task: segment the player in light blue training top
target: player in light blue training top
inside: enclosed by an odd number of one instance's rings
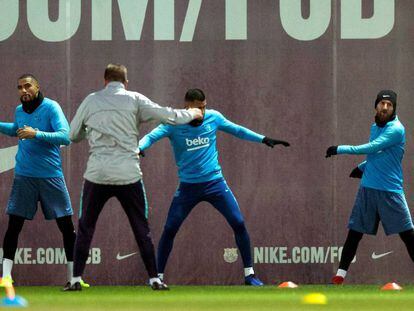
[[[328,147],[326,158],[338,154],[367,154],[366,160],[360,164],[351,172],[350,177],[355,178],[362,178],[360,186],[348,225],[349,231],[342,253],[340,264],[337,273],[331,281],[335,284],[342,284],[347,273],[348,268],[356,253],[359,242],[364,234],[376,234],[380,220],[387,235],[398,233],[405,244],[412,260],[414,261],[414,227],[404,194],[403,185],[402,162],[405,144],[405,129],[396,114],[397,94],[390,90],[385,90],[378,93],[375,103],[376,114],[374,123],[371,128],[369,143],[357,146],[342,145]]]
[[[69,134],[69,126],[61,108],[57,102],[43,96],[40,90],[38,80],[31,74],[24,74],[18,80],[18,90],[22,104],[17,106],[15,113],[15,121],[11,123],[0,122],[0,133],[19,138],[16,159],[15,174],[11,194],[8,202],[7,211],[9,221],[2,248],[4,249],[2,283],[12,281],[11,273],[20,232],[26,220],[32,220],[37,210],[39,201],[46,220],[55,220],[62,234],[66,256],[68,263],[68,282],[72,276],[74,244],[76,237],[72,220],[73,212],[69,195],[65,182],[61,165],[60,145],[70,145]]]
[[[195,206],[202,201],[209,202],[224,216],[234,231],[236,242],[241,254],[244,266],[245,285],[260,286],[264,284],[255,276],[252,262],[249,236],[238,203],[223,177],[221,168],[218,162],[218,152],[216,146],[216,135],[218,130],[223,131],[242,139],[265,144],[272,148],[278,144],[289,146],[289,142],[272,139],[256,133],[244,127],[233,123],[225,118],[220,112],[213,110],[206,110],[206,97],[201,89],[190,89],[185,96],[186,108],[199,108],[203,110],[205,117],[201,120],[196,120],[187,125],[172,126],[168,125],[160,125],[140,140],[139,147],[141,153],[162,138],[168,137],[173,148],[180,182],[170,207],[167,219],[158,248],[158,270],[160,278],[164,278],[164,272],[169,255],[172,249],[175,236],[183,222]]]

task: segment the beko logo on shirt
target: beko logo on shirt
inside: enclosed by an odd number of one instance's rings
[[[191,139],[186,138],[186,145],[192,148],[188,148],[187,151],[189,151],[196,150],[201,148],[205,148],[209,146],[210,139],[207,137],[201,138],[203,137],[198,137],[196,138],[191,140]]]

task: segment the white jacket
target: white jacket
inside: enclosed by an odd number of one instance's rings
[[[193,120],[195,116],[190,111],[161,107],[137,92],[127,91],[121,82],[110,82],[104,89],[87,96],[79,107],[74,118],[71,123],[70,138],[73,142],[78,142],[85,138],[89,140],[90,154],[84,178],[89,181],[99,184],[124,185],[134,183],[142,178],[142,173],[139,166],[139,157],[137,153],[139,137],[139,123],[154,120],[170,124],[185,124]]]

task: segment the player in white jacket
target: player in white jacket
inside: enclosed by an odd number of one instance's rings
[[[79,107],[71,124],[70,139],[76,143],[87,137],[90,147],[90,154],[86,171],[84,175],[85,180],[83,189],[80,218],[78,228],[78,234],[75,245],[74,276],[66,290],[81,290],[80,282],[85,266],[98,217],[106,202],[112,197],[116,197],[121,204],[128,218],[150,279],[150,284],[154,290],[169,288],[157,277],[155,254],[148,224],[148,208],[144,189],[141,181],[142,175],[139,165],[139,158],[137,152],[139,137],[139,126],[141,122],[155,120],[170,124],[184,124],[203,117],[200,109],[177,110],[159,106],[141,94],[125,90],[128,82],[126,66],[109,64],[105,71],[105,88],[86,97]]]

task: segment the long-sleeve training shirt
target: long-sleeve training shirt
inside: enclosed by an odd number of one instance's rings
[[[60,149],[60,145],[70,145],[69,134],[69,126],[61,108],[58,103],[48,98],[44,98],[42,102],[33,113],[29,114],[22,109],[22,105],[17,106],[15,113],[15,119],[14,123],[8,123],[0,122],[0,132],[9,136],[17,136],[16,131],[26,125],[38,130],[34,139],[29,139],[19,140],[16,158],[15,174],[30,177],[45,178],[62,177],[63,175],[61,164]]]
[[[157,105],[143,95],[136,92],[127,91],[121,82],[110,82],[104,89],[87,96],[78,109],[74,118],[71,123],[70,139],[75,143],[87,137],[90,147],[90,154],[84,176],[86,180],[99,184],[123,185],[134,183],[142,178],[137,151],[139,136],[139,123],[152,120],[172,124],[186,124],[194,119],[194,114],[184,109],[179,110]]]
[[[264,136],[256,133],[246,128],[236,124],[226,119],[220,112],[213,110],[206,110],[203,123],[199,127],[194,127],[190,125],[171,126],[167,125],[160,125],[142,138],[139,143],[140,150],[144,150],[148,148],[153,144],[164,137],[168,137],[172,146],[174,153],[180,181],[190,183],[197,183],[210,181],[223,176],[218,160],[218,153],[216,145],[216,135],[218,130],[224,131],[241,139],[257,142],[262,142]]]
[[[404,153],[405,139],[405,130],[397,116],[393,121],[388,122],[384,127],[379,127],[374,123],[371,127],[369,143],[357,146],[350,146],[346,145],[338,146],[337,154],[367,154],[366,161],[362,162],[358,167],[363,171],[363,176],[361,182],[361,186],[374,189],[399,193],[403,193],[403,184],[402,161]]]

